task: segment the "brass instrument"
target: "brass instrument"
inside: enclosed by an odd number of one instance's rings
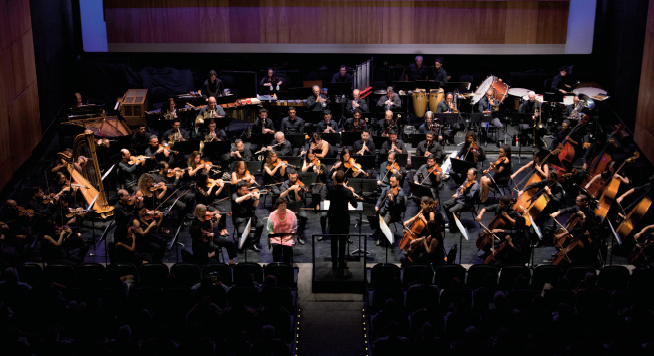
[[[213,118],[214,116],[215,110],[210,110],[206,111],[203,115],[203,117],[204,119],[209,118]]]
[[[494,105],[497,101],[497,92],[495,89],[494,92],[493,105],[490,105],[491,111],[492,112],[498,112],[499,110],[499,103],[498,105]]]
[[[195,122],[194,122],[196,126],[199,126],[204,124],[204,117],[203,115],[199,115],[195,117]]]
[[[180,140],[180,133],[178,132],[176,132],[171,135],[168,136],[169,140],[168,141],[168,145],[169,147],[173,147],[175,142],[181,141]]]
[[[174,120],[175,118],[175,113],[174,111],[172,112],[167,112],[163,114],[163,119],[166,120]]]

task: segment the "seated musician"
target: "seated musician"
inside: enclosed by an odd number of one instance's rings
[[[224,87],[222,81],[217,78],[217,74],[215,70],[210,70],[208,75],[208,79],[204,81],[202,88],[197,92],[205,98],[222,96],[224,91]]]
[[[317,176],[316,184],[310,188],[311,202],[310,207],[315,209],[316,211],[320,209],[320,202],[327,199],[328,191],[326,183],[328,179],[327,174],[327,168],[325,164],[321,163],[315,152],[309,149],[303,162],[302,171],[303,173],[310,172],[315,172]],[[321,211],[321,225],[322,233],[326,235],[327,217],[327,211]],[[322,241],[322,236],[317,239]]]
[[[391,174],[389,181],[389,185],[383,188],[382,192],[376,203],[375,210],[383,219],[387,226],[394,222],[401,221],[401,215],[405,207],[404,193],[400,185],[400,176],[397,174]],[[381,229],[377,229],[374,234],[376,240],[375,245],[377,246],[381,245],[382,237]]]
[[[497,159],[495,162],[491,163],[489,168],[482,171],[483,175],[480,179],[481,192],[480,201],[482,203],[487,203],[489,196],[489,191],[491,186],[495,187],[508,185],[512,171],[511,156],[511,150],[510,146],[504,145],[499,150],[499,154]]]
[[[368,105],[364,99],[360,98],[360,93],[359,89],[354,89],[352,93],[352,100],[348,100],[346,108],[348,112],[352,112],[356,109],[358,108],[361,112],[368,112]]]
[[[67,168],[69,163],[70,159],[73,155],[73,151],[69,148],[65,148],[63,152],[57,154],[57,158],[55,162],[50,166],[52,167],[50,171],[54,175],[59,172],[65,175],[68,180],[70,177],[70,173]]]
[[[495,252],[499,246],[495,243],[495,249],[491,249],[491,254],[495,253],[492,264],[499,269],[507,265],[513,264],[524,265],[528,262],[531,252],[531,238],[530,238],[528,226],[526,226],[526,219],[522,216],[517,216],[515,219],[515,228],[512,227],[507,229],[493,229],[491,232],[499,237],[503,237],[507,245],[499,252]]]
[[[456,108],[454,100],[454,94],[448,93],[442,101],[438,103],[437,109],[436,113],[452,113]],[[449,131],[443,127],[441,129],[447,133],[449,143],[450,142],[454,142],[454,137],[458,131],[460,131],[462,126],[458,122],[449,126]],[[442,140],[442,136],[440,136],[441,131],[435,130],[435,132],[439,133],[439,141]],[[433,123],[438,125],[438,122]]]
[[[73,108],[78,108],[83,106],[87,106],[83,103],[82,95],[78,92],[77,92],[75,93],[74,94],[74,103],[72,107]]]
[[[312,95],[307,98],[307,107],[309,111],[325,111],[331,102],[329,98],[325,95],[321,93],[321,88],[317,85],[312,86]]]
[[[271,119],[268,118],[268,112],[265,108],[261,108],[258,113],[258,117],[252,127],[252,133],[263,134],[274,134],[275,132],[274,125]],[[250,147],[249,149],[253,152],[258,152],[262,146],[258,143],[251,143]]]
[[[289,203],[296,202],[302,202],[302,208],[304,207],[306,188],[299,185],[298,172],[294,169],[290,167],[287,171],[287,180],[281,185],[280,189],[281,193],[278,197],[285,199],[285,201]],[[302,238],[306,225],[308,219],[306,214],[302,209],[299,212],[295,214],[299,223],[297,229],[297,234],[298,242],[302,245],[306,244]]]
[[[289,141],[285,139],[284,133],[280,131],[275,133],[275,137],[271,143],[267,146],[267,150],[271,152],[275,152],[279,156],[286,157],[299,154],[299,149],[297,148],[294,149]]]
[[[165,161],[172,165],[175,160],[174,152],[169,148],[159,144],[159,140],[156,136],[152,135],[150,138],[150,146],[146,150],[144,155],[150,158],[153,157],[155,158],[146,160],[145,165],[146,170],[151,171],[157,169],[157,162]]]
[[[121,149],[122,158],[118,165],[118,178],[119,186],[133,194],[138,190],[137,183],[141,167],[145,164],[145,160],[140,161],[131,165],[129,164],[131,157],[129,150],[125,149]]]
[[[639,251],[640,256],[634,256],[630,255],[630,262],[636,266],[647,265],[654,257],[654,249],[651,248],[652,244],[651,242],[654,238],[654,234],[650,231],[654,228],[654,224],[652,224],[642,228],[641,230],[633,235],[635,243],[636,243],[633,248],[635,251]]]
[[[542,149],[535,149],[532,154],[533,159],[529,162],[511,174],[510,178],[514,180],[517,175],[523,171],[527,169],[532,168],[535,172],[541,179],[545,179],[549,174],[549,167],[547,164],[543,165],[541,163],[544,158],[549,154],[549,151]]]
[[[441,146],[436,140],[435,142],[436,133],[432,131],[428,131],[426,134],[426,140],[420,142],[416,150],[416,156],[427,157],[433,155],[437,163],[442,162],[443,156],[443,151]]]
[[[631,194],[635,193],[639,196],[646,193],[648,194],[651,199],[654,195],[654,174],[648,178],[648,183],[644,185],[637,187],[632,188],[617,198],[616,201],[620,205],[624,199]]]
[[[241,161],[250,162],[254,160],[251,150],[246,150],[243,140],[239,138],[234,140],[234,146],[231,150],[230,155],[230,163]]]
[[[187,161],[187,168],[189,175],[189,177],[193,177],[197,174],[202,172],[206,174],[211,177],[219,172],[214,165],[208,164],[213,162],[209,162],[201,163],[203,162],[201,154],[197,151],[193,151],[190,155]]]
[[[30,217],[25,215],[21,215],[16,201],[9,198],[6,202],[7,209],[1,220],[7,225],[9,229],[17,238],[21,239],[25,239],[28,234],[28,228],[31,223],[30,221]]]
[[[149,145],[150,133],[146,132],[146,128],[145,125],[139,125],[137,129],[134,133],[131,138],[130,145],[132,152],[138,155],[143,155],[145,152]]]
[[[583,131],[577,130],[570,136],[572,129],[570,124],[570,120],[565,119],[562,124],[561,129],[554,137],[549,147],[550,151],[556,149],[561,142],[567,139],[566,143],[567,142],[571,143],[577,149],[581,148],[579,144],[581,142]]]
[[[227,136],[223,128],[217,128],[217,124],[214,118],[208,120],[209,124],[208,129],[209,129],[208,134],[210,137],[206,136],[204,142],[219,141],[229,141]],[[221,153],[217,152],[211,157],[215,158],[215,161],[219,161],[223,167],[227,167],[229,162],[230,156],[229,152],[225,152]]]
[[[282,119],[282,122],[280,131],[287,135],[290,134],[303,134],[305,130],[305,121],[301,118],[296,115],[297,111],[295,107],[291,106],[288,110],[288,116]]]
[[[400,97],[396,92],[395,94],[392,86],[387,87],[387,88],[387,94],[383,95],[378,101],[376,105],[378,107],[384,108],[386,110],[400,109],[402,105]]]
[[[333,172],[331,173],[332,179],[337,171],[343,171],[346,178],[363,178],[366,174],[364,171],[356,169],[352,163],[351,158],[352,158],[351,153],[348,149],[344,148],[341,152],[339,156],[339,160],[333,165],[331,169]],[[346,167],[346,162],[347,164],[350,167]]]
[[[36,186],[31,188],[32,197],[25,202],[25,209],[32,210],[34,215],[31,224],[36,224],[31,227],[36,232],[44,232],[45,221],[52,221],[51,219],[53,215],[58,207],[53,201],[46,204],[42,203],[44,202],[45,195],[43,191],[40,187]],[[62,197],[60,200],[64,200]]]
[[[431,155],[427,157],[427,163],[421,166],[416,172],[413,176],[413,183],[426,187],[430,190],[432,194],[431,198],[435,200],[438,195],[438,190],[440,189],[441,179],[441,173],[435,168],[437,164],[436,161],[435,156]]]
[[[173,120],[178,118],[176,107],[175,99],[173,97],[169,97],[166,103],[162,109],[163,119],[166,120]]]
[[[482,148],[477,145],[477,149],[472,145],[477,143],[477,137],[475,133],[469,130],[465,137],[465,142],[458,154],[456,158],[462,160],[475,163],[476,164],[480,161],[485,160],[485,156],[483,148]]]
[[[398,139],[398,132],[394,130],[390,130],[389,139],[383,143],[380,150],[380,154],[384,154],[388,153],[392,151],[401,154],[406,154],[407,152],[403,141]]]
[[[420,211],[413,217],[405,221],[403,224],[406,229],[410,228],[412,224],[415,220],[420,219],[426,225],[428,225],[428,222],[435,220],[437,215],[440,215],[436,212],[435,201],[431,197],[423,196],[420,200]],[[426,231],[429,229],[423,229],[420,235],[421,237],[428,235],[429,231]]]
[[[366,120],[362,118],[362,113],[360,109],[355,109],[353,112],[353,117],[346,120],[344,127],[344,131],[348,132],[355,131],[360,131],[366,128],[370,128]]]
[[[479,213],[476,218],[476,221],[480,222],[485,212],[490,211],[495,212],[495,217],[500,216],[504,222],[506,227],[510,226],[512,227],[516,225],[516,220],[520,215],[516,211],[512,209],[510,196],[505,195],[500,198],[497,204],[492,205],[481,209]]]
[[[241,181],[245,181],[249,189],[256,182],[255,177],[247,170],[247,166],[244,161],[236,161],[233,171],[231,175],[231,184],[235,186],[237,184]]]
[[[175,119],[171,128],[162,134],[162,141],[168,142],[170,144],[179,141],[185,141],[189,140],[189,135],[187,131],[181,128],[181,122],[179,119]],[[152,144],[152,141],[149,142]]]
[[[221,214],[207,220],[206,213],[209,211],[206,205],[201,204],[197,204],[193,213],[194,218],[189,230],[192,240],[192,249],[195,260],[200,266],[212,262],[212,259],[221,247],[226,249],[229,259],[229,265],[234,265],[237,254],[232,241],[227,237],[213,233],[220,221],[226,219]],[[217,218],[218,222],[215,221]]]
[[[573,120],[577,121],[581,118],[577,115],[578,116],[572,116],[572,114],[574,110],[579,104],[580,100],[578,95],[575,95],[573,100],[573,104],[567,105],[566,106],[563,115],[564,118],[569,120]],[[579,114],[580,112],[576,113]]]
[[[286,167],[288,164],[279,159],[276,152],[270,150],[266,156],[266,160],[263,167],[264,171],[262,176],[264,185],[270,190],[274,201],[281,194],[280,187],[284,181],[286,176]]]
[[[428,79],[429,75],[428,67],[422,65],[423,60],[423,56],[415,56],[415,63],[410,64],[405,72],[405,81],[415,81],[419,80],[423,81]]]
[[[538,189],[538,191],[534,197],[539,194],[545,194],[550,198],[546,208],[547,212],[559,210],[558,209],[565,205],[565,193],[562,185],[558,181],[556,171],[550,171],[547,179],[532,183],[524,187],[523,190],[518,191],[518,196],[521,196],[525,192],[531,189]],[[536,218],[538,224],[545,221],[547,214],[544,212]]]
[[[417,264],[438,266],[445,263],[446,255],[443,242],[444,238],[443,234],[444,228],[444,217],[442,213],[435,214],[435,220],[430,220],[426,223],[427,227],[424,231],[427,230],[428,232],[427,236],[420,237],[411,241],[410,245],[416,249],[416,245],[421,244],[422,252],[417,256],[412,254],[413,263]],[[406,258],[404,262],[405,264],[408,260]],[[419,249],[415,251],[420,251]]]
[[[310,146],[310,150],[314,152],[317,158],[321,159],[326,157],[331,158],[333,154],[331,146],[327,141],[322,139],[322,136],[320,132],[314,132],[311,137]]]
[[[532,123],[523,123],[519,125],[519,126],[522,131],[522,135],[521,139],[528,137],[537,123],[539,118],[542,114],[541,109],[541,103],[536,100],[536,93],[532,91],[528,91],[528,99],[519,105],[518,113],[532,114]],[[546,146],[542,138],[543,134],[545,133],[545,129],[536,129],[536,137],[534,138],[536,146],[540,148]],[[538,112],[535,111],[538,109]]]
[[[166,249],[167,245],[166,240],[157,233],[163,221],[163,214],[156,214],[156,215],[143,204],[139,204],[135,209],[137,216],[132,220],[132,225],[137,236],[136,241],[136,246],[139,251],[145,253],[151,253],[153,262],[163,263],[162,262]]]
[[[403,186],[404,179],[406,175],[406,171],[404,167],[399,166],[396,161],[396,153],[392,151],[388,153],[387,162],[381,163],[379,172],[377,172],[377,185],[384,189],[388,188],[390,181],[390,177],[397,174],[400,186]],[[397,171],[395,167],[400,168]]]
[[[52,198],[56,201],[63,200],[67,200],[70,206],[75,207],[78,198],[76,192],[80,189],[76,186],[72,186],[70,180],[68,180],[64,174],[60,172],[55,173],[54,184],[50,186],[50,190],[49,191],[50,195],[55,194],[56,195]]]
[[[318,123],[315,132],[322,133],[336,133],[340,131],[336,122],[332,118],[332,114],[330,110],[326,109],[323,113],[323,121]]]
[[[133,226],[117,225],[113,238],[114,240],[114,256],[115,262],[112,258],[112,262],[125,263],[130,263],[139,266],[151,262],[149,257],[144,254],[140,254],[136,247],[137,236],[134,232],[135,230]]]
[[[261,221],[256,217],[255,210],[259,203],[260,195],[258,191],[248,192],[247,184],[244,182],[239,182],[236,187],[236,192],[232,193],[231,197],[232,207],[232,221],[238,236],[240,238],[245,230],[247,224],[252,218],[251,227],[251,231],[247,241],[244,246],[256,252],[260,252],[258,245],[260,241],[263,225]]]
[[[427,111],[425,114],[425,122],[421,125],[420,125],[418,129],[418,133],[422,134],[426,134],[430,131],[438,135],[438,141],[441,141],[443,138],[441,134],[441,127],[439,119],[434,119],[434,113],[431,111]]]
[[[189,140],[196,141],[194,140],[199,140],[204,141],[207,135],[208,135],[208,131],[204,126],[204,125],[206,121],[202,118],[195,117],[193,128],[189,131]]]
[[[194,195],[189,193],[183,194],[179,189],[182,182],[182,178],[187,171],[179,168],[175,170],[171,170],[167,162],[161,161],[159,165],[160,170],[152,175],[155,185],[166,186],[167,188],[163,198],[162,205],[164,207],[168,207],[172,204],[175,204],[174,208],[184,215],[191,212],[194,201]],[[173,175],[170,177],[167,175]]]
[[[564,94],[568,92],[572,89],[572,86],[568,84],[570,81],[568,76],[567,78],[568,70],[568,66],[564,66],[559,69],[559,74],[554,77],[551,83],[551,89]]]
[[[210,180],[208,176],[204,173],[199,173],[196,177],[194,189],[195,203],[205,205],[209,211],[213,212],[215,211],[224,212],[224,209],[220,206],[214,203],[214,199],[221,193],[225,185],[222,179]],[[226,219],[223,218],[218,220],[217,226],[219,230],[220,235],[228,235],[226,227]]]
[[[143,173],[139,179],[137,185],[138,189],[135,195],[136,199],[142,197],[141,202],[147,209],[152,211],[156,210],[162,200],[165,196],[168,189],[166,185],[159,183],[155,186],[154,179],[152,175],[148,173]]]
[[[378,121],[377,126],[376,124],[377,134],[380,136],[388,137],[389,134],[385,132],[395,131],[399,133],[399,128],[397,124],[393,125],[393,112],[390,110],[386,110],[385,115],[383,120]]]
[[[206,119],[210,119],[222,118],[226,116],[224,110],[221,105],[217,105],[216,97],[210,96],[207,101],[207,106],[200,109],[199,114],[203,116]]]
[[[11,264],[16,264],[24,262],[24,252],[27,246],[30,246],[26,242],[25,235],[16,235],[12,230],[6,222],[0,221],[0,242],[2,242],[3,247],[9,246],[14,248],[14,253],[7,250],[3,249],[3,260],[8,262]]]
[[[612,177],[619,180],[622,184],[629,185],[632,183],[629,178],[616,172],[617,167],[615,159],[607,164],[606,170],[601,173],[594,176],[584,188],[588,191],[594,183],[599,180],[606,182],[608,180]],[[602,192],[598,191],[593,191],[589,193],[594,194],[598,199]]]
[[[66,199],[60,199],[55,205],[54,213],[48,219],[60,225],[66,225],[76,232],[78,232],[80,227],[82,224],[86,213],[83,211],[80,212],[75,210],[71,211],[71,207]]]
[[[89,249],[89,247],[84,240],[79,237],[69,226],[58,226],[52,225],[49,232],[45,233],[43,237],[43,242],[41,245],[43,259],[49,264],[65,264],[76,267],[85,262],[84,258]]]
[[[589,168],[593,168],[593,164],[600,154],[603,152],[609,154],[612,158],[614,153],[616,153],[619,147],[619,143],[613,138],[607,139],[606,133],[602,132],[597,132],[594,136],[595,141],[591,143],[590,147],[586,150],[582,158],[583,165],[580,174],[585,175]]]
[[[116,205],[114,205],[114,222],[118,228],[128,226],[131,222],[134,212],[135,200],[131,200],[128,191],[124,189],[120,189],[117,193],[118,201]]]
[[[442,57],[436,57],[435,60],[435,64],[434,69],[432,73],[429,77],[429,80],[435,81],[440,83],[441,87],[446,83],[448,82],[448,77],[447,73],[442,66],[444,61]]]
[[[495,90],[491,88],[487,90],[486,94],[478,103],[477,107],[477,111],[486,115],[493,115],[491,107],[495,105],[499,105],[499,100],[495,98]],[[493,127],[502,128],[503,126],[498,117],[494,117],[490,123]],[[489,123],[482,123],[482,127],[487,127]]]
[[[371,134],[369,128],[363,128],[361,132],[361,139],[354,142],[352,149],[355,155],[364,155],[368,156],[375,155],[375,147],[374,143],[371,139]]]
[[[269,67],[265,76],[264,75],[259,84],[259,94],[272,94],[280,90],[280,86],[284,83],[281,79],[275,75],[274,69]]]
[[[282,262],[290,265],[292,262],[294,240],[295,234],[298,228],[298,220],[295,213],[287,209],[287,202],[284,198],[279,197],[276,202],[277,209],[270,214],[266,226],[268,234],[277,234],[286,233],[289,235],[277,237],[269,237],[273,252],[273,262]]]
[[[454,213],[466,209],[473,207],[476,199],[478,199],[478,194],[480,189],[479,185],[476,181],[477,175],[477,169],[472,168],[467,171],[467,179],[457,190],[450,200],[447,200],[441,204],[447,215],[449,223],[445,226],[450,228],[450,233],[455,233],[459,231],[454,221]]]
[[[580,211],[589,216],[594,216],[593,211],[589,205],[589,198],[585,195],[582,194],[577,196],[575,201],[575,205],[570,207],[565,208],[555,211],[550,214],[550,217],[555,218],[561,214],[576,213]]]

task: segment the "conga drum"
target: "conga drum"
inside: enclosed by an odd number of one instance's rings
[[[426,112],[427,104],[427,95],[425,89],[415,89],[412,93],[414,114],[418,117],[424,117]]]
[[[436,114],[438,105],[443,99],[444,101],[444,92],[443,88],[438,88],[440,89],[430,89],[429,98],[429,107],[430,111],[435,112]]]

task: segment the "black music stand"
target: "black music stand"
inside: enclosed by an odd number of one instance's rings
[[[294,99],[306,99],[310,96],[312,95],[312,88],[310,87],[296,87],[294,88],[288,88],[289,96]]]
[[[321,111],[307,111],[303,113],[302,117],[305,122],[306,123],[310,123],[316,125],[320,122],[323,121],[323,112]]]
[[[179,151],[179,153],[183,155],[192,153],[194,151],[199,151],[200,145],[201,140],[188,140],[186,141],[179,141],[175,143],[174,148],[175,151]]]
[[[434,119],[436,119],[440,120],[441,125],[445,126],[445,125],[449,126],[456,125],[458,124],[460,119],[461,119],[461,115],[458,113],[434,113]],[[447,136],[448,135],[444,135],[444,140],[446,140]],[[453,137],[452,139],[452,145],[454,142]]]
[[[341,146],[344,147],[353,147],[354,142],[355,142],[360,139],[361,139],[361,132],[345,132],[345,131],[341,133]]]
[[[417,147],[419,143],[426,140],[426,134],[416,133],[415,133],[411,135],[411,143],[413,147]]]
[[[352,90],[352,83],[348,82],[344,83],[327,83],[326,86],[328,90],[329,95],[333,97],[333,96],[338,95],[350,95]]]
[[[252,174],[259,174],[262,172],[264,163],[265,162],[256,160],[254,161],[249,161],[245,162],[246,164],[247,170]]]
[[[327,141],[330,145],[335,146],[336,146],[341,143],[341,134],[339,133],[322,133],[321,136],[323,140]]]
[[[493,116],[484,113],[478,112],[480,113],[472,113],[470,117],[470,122],[473,123],[480,123],[479,128],[480,138],[482,138],[483,144],[486,145],[486,141],[481,133],[483,130],[481,123],[489,123],[493,120]],[[497,141],[497,136],[496,138],[496,143]],[[490,124],[487,126],[490,127]]]
[[[456,91],[457,90],[462,93],[465,93],[470,91],[470,87],[471,83],[467,82],[447,82],[446,84],[445,82],[443,88],[445,93],[452,92]]]
[[[376,157],[373,155],[353,155],[352,157],[356,162],[356,163],[360,164],[363,170],[365,171],[369,170],[374,169],[376,161]]]
[[[388,141],[389,139],[388,137],[378,136],[372,136],[373,144],[374,142],[375,146],[378,150],[381,149],[382,146],[384,142]]]
[[[315,172],[307,172],[303,173],[301,171],[298,175],[298,180],[299,180],[306,185],[304,186],[310,189],[310,187],[316,184],[318,174]],[[310,193],[311,191],[307,192]]]
[[[437,197],[433,197],[430,189],[424,186],[415,183],[415,182],[410,181],[408,182],[409,186],[409,189],[412,195],[412,199],[420,200],[422,196],[426,196],[431,197],[435,199]]]
[[[377,213],[375,209],[375,204],[365,203],[361,203],[361,209],[359,219],[356,219],[356,225],[358,225],[359,231],[360,235],[363,223],[363,216],[376,216]],[[361,249],[360,244],[357,249],[353,250],[350,255],[356,254],[360,254],[369,255],[370,253],[365,249]]]
[[[281,238],[285,236],[291,235],[295,235],[296,238],[298,234],[282,233],[273,233],[267,235],[269,248],[271,248],[272,244],[270,240],[272,238]],[[282,249],[282,253],[281,257],[283,263],[284,260],[284,249]],[[293,253],[291,253],[291,266],[294,262],[293,257]],[[287,208],[288,210],[288,205],[292,204],[288,202]]]
[[[360,196],[363,196],[364,193],[376,193],[378,188],[377,181],[376,179],[360,178],[349,178],[347,182],[348,186],[353,188],[355,192]]]
[[[408,154],[396,154],[396,161],[400,167],[406,167],[406,166],[408,162]],[[380,164],[380,166],[383,162],[387,162],[388,157],[389,153],[379,153],[378,157]]]
[[[251,133],[251,144],[259,144],[263,146],[267,145],[269,143],[273,140],[275,139],[274,134],[268,133],[265,134],[261,133]]]
[[[417,80],[416,82],[415,80],[416,86],[416,88],[425,89],[427,94],[429,94],[430,90],[433,89],[440,89],[441,85],[440,86],[440,82],[431,81],[427,80]]]
[[[417,155],[411,157],[412,165],[412,169],[416,169],[415,170],[419,169],[422,165],[427,164],[427,157],[423,156],[417,156]]]
[[[397,93],[401,90],[406,91],[411,91],[417,88],[417,82],[415,81],[393,81],[392,84],[395,93]]]
[[[458,184],[462,184],[465,179],[459,178],[461,174],[462,174],[472,168],[476,168],[476,164],[472,162],[467,161],[454,158],[450,158],[450,163],[451,161],[452,168],[450,172],[456,173],[458,174],[450,174],[453,180]]]
[[[546,102],[558,102],[563,103],[564,101],[564,97],[565,95],[561,93],[557,93],[545,92],[543,95],[543,101]]]
[[[291,144],[292,148],[296,148],[303,149],[305,146],[306,141],[305,136],[304,134],[287,134],[289,135],[285,135],[285,139],[289,141]]]
[[[518,162],[520,163],[521,159],[520,157],[522,144],[520,138],[522,135],[522,131],[521,124],[533,125],[533,115],[529,113],[524,113],[514,112],[511,116],[510,124],[518,128],[518,141],[517,143],[519,151],[518,152]],[[528,145],[528,140],[527,143]]]
[[[221,155],[228,154],[231,150],[231,141],[213,141],[211,142],[205,142],[204,147],[204,154],[211,157],[220,157]]]

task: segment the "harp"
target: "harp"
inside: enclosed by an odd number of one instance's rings
[[[108,204],[102,181],[99,165],[96,154],[95,138],[93,133],[88,130],[84,133],[76,136],[74,140],[73,153],[75,154],[68,161],[67,169],[71,175],[71,182],[80,185],[78,192],[82,194],[85,201],[88,205],[97,198],[96,202],[90,209],[104,219],[113,214],[113,207]],[[80,156],[84,156],[88,159],[86,164],[80,167],[75,164]]]

